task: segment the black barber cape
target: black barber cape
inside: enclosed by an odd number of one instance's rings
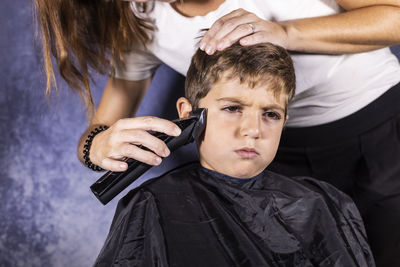
[[[363,267],[375,266],[367,240],[363,224],[358,211],[351,199],[330,185],[310,178],[290,178],[266,171],[246,182],[204,169],[197,163],[182,167],[150,181],[128,193],[119,203],[111,227],[109,234],[94,266],[141,266],[145,267],[158,266],[192,267],[275,266],[335,266],[346,267],[359,266]]]

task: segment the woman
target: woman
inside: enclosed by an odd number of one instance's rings
[[[400,1],[310,0],[305,1],[231,0],[187,0],[174,2],[128,3],[148,1],[119,1],[35,0],[42,29],[49,89],[52,81],[51,49],[63,76],[72,88],[77,89],[91,107],[88,67],[104,73],[111,64],[115,71],[110,77],[100,103],[79,143],[79,156],[82,161],[85,153],[87,165],[122,172],[128,166],[121,160],[127,156],[156,166],[169,152],[164,143],[148,134],[147,130],[159,131],[171,135],[179,135],[179,130],[175,125],[159,118],[141,117],[132,118],[150,82],[155,69],[162,61],[184,75],[203,29],[210,28],[198,45],[209,54],[222,49],[239,40],[242,45],[264,42],[274,42],[292,51],[297,77],[297,92],[289,111],[290,117],[275,164],[272,169],[289,174],[303,174],[327,180],[353,196],[364,217],[369,238],[379,266],[399,266],[400,234],[396,227],[400,222],[399,185],[395,178],[400,172],[391,161],[400,161],[396,146],[396,128],[399,111],[393,103],[400,99],[395,86],[400,82],[400,68],[397,60],[386,47],[400,42]],[[84,152],[84,145],[88,133],[100,125],[108,125],[109,129],[93,133]],[[368,144],[379,143],[384,138],[386,142],[379,151],[364,147]],[[149,148],[152,152],[138,148],[139,144]],[[377,130],[369,135],[371,129]],[[364,153],[358,151],[361,146]]]

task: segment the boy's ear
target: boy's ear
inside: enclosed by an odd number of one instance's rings
[[[289,118],[288,114],[287,116],[286,114],[284,124],[283,126],[285,126]]]
[[[180,97],[177,101],[176,105],[179,116],[179,118],[185,118],[189,117],[189,114],[192,110],[192,106],[187,98],[183,97]]]
[[[290,118],[288,117],[290,116],[286,115],[285,122]]]

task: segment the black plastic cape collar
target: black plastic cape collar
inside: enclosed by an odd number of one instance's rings
[[[199,164],[193,164],[168,173],[150,181],[128,193],[119,203],[109,234],[94,266],[141,266],[145,267],[158,266],[194,267],[257,266],[347,266],[375,266],[367,240],[363,224],[358,211],[351,199],[328,184],[306,177],[289,178],[267,171],[246,183],[237,183],[217,177],[201,168]]]

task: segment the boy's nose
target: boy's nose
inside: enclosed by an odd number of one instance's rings
[[[244,136],[257,139],[258,138],[260,138],[261,131],[260,128],[260,121],[257,114],[250,114],[246,116],[243,116],[241,125],[240,129],[240,133],[243,137]]]

